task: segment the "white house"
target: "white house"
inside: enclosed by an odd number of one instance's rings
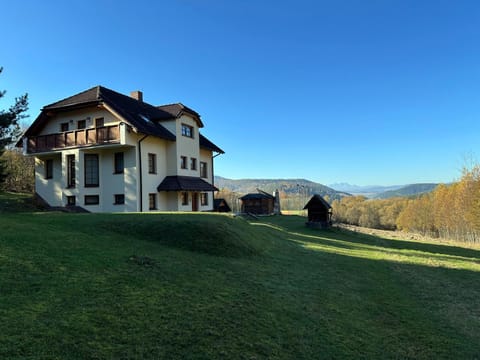
[[[101,86],[97,86],[44,107],[39,115],[26,132],[19,144],[23,149],[24,155],[35,156],[35,187],[37,196],[49,205],[55,207],[79,206],[91,212],[197,211],[208,211],[213,209],[213,192],[217,190],[213,185],[213,165],[214,157],[225,152],[198,132],[204,125],[198,113],[182,104],[155,106],[145,103],[141,91],[136,91],[127,96]]]

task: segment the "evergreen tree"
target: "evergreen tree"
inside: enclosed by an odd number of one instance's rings
[[[7,173],[5,161],[1,158],[7,146],[11,144],[15,137],[19,135],[20,128],[19,123],[20,120],[26,117],[25,113],[28,109],[28,94],[15,98],[15,104],[11,106],[8,110],[0,110],[0,186],[4,183]],[[6,91],[0,91],[0,99],[5,95]],[[4,70],[0,67],[0,73]]]

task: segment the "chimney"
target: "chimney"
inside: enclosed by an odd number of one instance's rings
[[[274,214],[277,215],[281,215],[280,197],[279,191],[278,189],[273,193],[274,197]]]
[[[140,91],[136,90],[138,91],[133,91],[130,93],[130,97],[131,97],[139,101],[143,102],[143,95],[142,91]]]

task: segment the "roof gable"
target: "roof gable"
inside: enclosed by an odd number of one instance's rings
[[[174,141],[176,136],[157,122],[159,121],[172,118],[171,114],[147,103],[143,102],[101,86],[97,86],[48,105],[43,108],[40,114],[25,133],[26,137],[40,130],[54,113],[89,107],[102,104],[110,108],[119,115],[139,132]]]
[[[204,125],[200,118],[200,116],[197,112],[181,103],[177,103],[175,104],[169,104],[165,105],[157,106],[157,108],[170,114],[172,118],[179,118],[183,115],[186,114],[192,116],[197,123],[198,127],[204,127]]]
[[[242,200],[257,200],[266,199],[273,200],[274,198],[274,197],[266,193],[249,193],[240,198]]]
[[[321,196],[317,194],[316,194],[312,196],[312,197],[304,207],[303,209],[306,209],[320,206],[328,210],[329,209],[331,209],[331,207],[329,203]]]
[[[156,136],[168,140],[175,141],[176,137],[161,124],[162,121],[176,119],[186,114],[194,118],[199,127],[203,127],[199,114],[190,108],[180,103],[160,106],[154,106],[144,102],[99,85],[53,103],[47,105],[42,108],[42,111],[25,133],[24,136],[31,136],[38,132],[50,119],[55,113],[91,107],[92,106],[104,105],[120,116],[140,133]],[[223,154],[225,152],[205,137],[201,133],[199,137],[200,147],[202,148]]]

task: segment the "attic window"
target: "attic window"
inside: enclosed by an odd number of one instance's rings
[[[182,124],[182,134],[183,136],[193,138],[194,136],[194,131],[193,127],[185,124]]]
[[[140,117],[146,122],[150,124],[153,124],[153,122],[146,116],[142,114],[139,114]]]

